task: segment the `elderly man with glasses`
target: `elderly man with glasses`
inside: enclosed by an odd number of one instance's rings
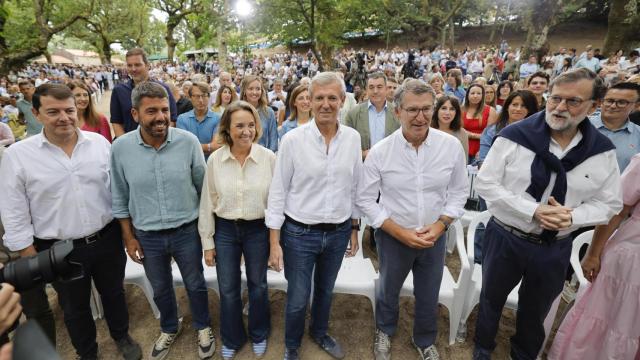
[[[488,209],[493,216],[486,227],[483,250],[483,277],[475,339],[474,359],[490,359],[503,307],[510,292],[521,281],[516,324],[516,333],[511,339],[511,359],[536,359],[545,338],[543,322],[554,300],[562,290],[572,248],[572,232],[580,228],[606,223],[622,209],[620,178],[614,145],[587,120],[587,115],[594,111],[604,89],[600,79],[589,69],[577,69],[558,75],[551,84],[546,109],[500,131],[476,179],[476,191],[486,200]]]

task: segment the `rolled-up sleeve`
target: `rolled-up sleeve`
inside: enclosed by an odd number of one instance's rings
[[[26,192],[24,172],[13,153],[5,152],[4,156],[0,165],[0,214],[5,231],[4,239],[4,244],[9,250],[14,251],[21,250],[30,246],[33,242],[34,231],[29,208],[29,201]]]
[[[114,218],[130,218],[129,203],[129,187],[122,164],[119,160],[121,155],[119,150],[121,145],[124,145],[117,140],[115,141],[112,147],[111,158],[111,180],[112,202],[112,210]]]

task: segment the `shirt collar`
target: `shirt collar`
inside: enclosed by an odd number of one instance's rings
[[[603,128],[613,132],[617,132],[623,130],[625,130],[630,133],[633,133],[634,129],[634,127],[630,125],[632,124],[629,118],[628,117],[623,126],[617,129],[613,130],[607,128],[602,119],[602,113],[598,116],[593,118],[592,124],[598,129]]]
[[[401,143],[406,147],[411,149],[415,149],[413,145],[405,138],[403,133],[402,131],[402,127],[401,127],[397,130],[397,135],[400,139]],[[434,128],[429,128],[426,139],[424,140],[420,146],[420,147],[425,146],[430,146],[432,143],[433,132]]]
[[[368,101],[368,109],[370,110],[373,108],[377,113],[377,109],[376,109],[374,104],[369,100]],[[387,102],[386,99],[382,111],[386,111],[387,107]]]
[[[145,143],[142,137],[141,132],[142,131],[140,125],[137,126],[139,127],[135,130],[135,134],[138,144],[144,146],[151,147],[151,145]],[[160,149],[172,141],[173,137],[174,128],[169,127],[168,130],[167,136],[165,140],[161,146],[158,148]]]
[[[221,161],[224,162],[230,160],[237,160],[230,150],[230,146],[229,145],[225,145],[217,151],[221,151]],[[251,160],[255,163],[258,163],[257,159],[257,155],[258,147],[260,145],[253,143],[255,144],[252,144],[250,152],[247,158],[247,160]]]
[[[47,144],[54,146],[56,146],[57,145],[52,144],[46,137],[44,133],[44,127],[39,134],[35,135],[36,136],[37,136],[38,145],[41,147]],[[75,130],[78,137],[77,141],[76,146],[88,140],[86,137],[80,129],[76,127]]]

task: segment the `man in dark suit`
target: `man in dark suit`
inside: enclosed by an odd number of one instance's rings
[[[367,96],[369,100],[358,105],[346,114],[345,125],[353,128],[358,131],[361,137],[361,147],[363,160],[365,158],[370,148],[378,142],[399,128],[400,126],[393,113],[394,109],[392,104],[387,102],[387,79],[385,75],[380,72],[369,74],[367,81]]]

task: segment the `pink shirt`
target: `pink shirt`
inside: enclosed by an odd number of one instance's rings
[[[85,122],[80,130],[94,132],[103,135],[111,144],[112,140],[111,131],[110,125],[107,119],[104,115],[100,114],[99,117],[100,125],[97,127],[91,127]]]

